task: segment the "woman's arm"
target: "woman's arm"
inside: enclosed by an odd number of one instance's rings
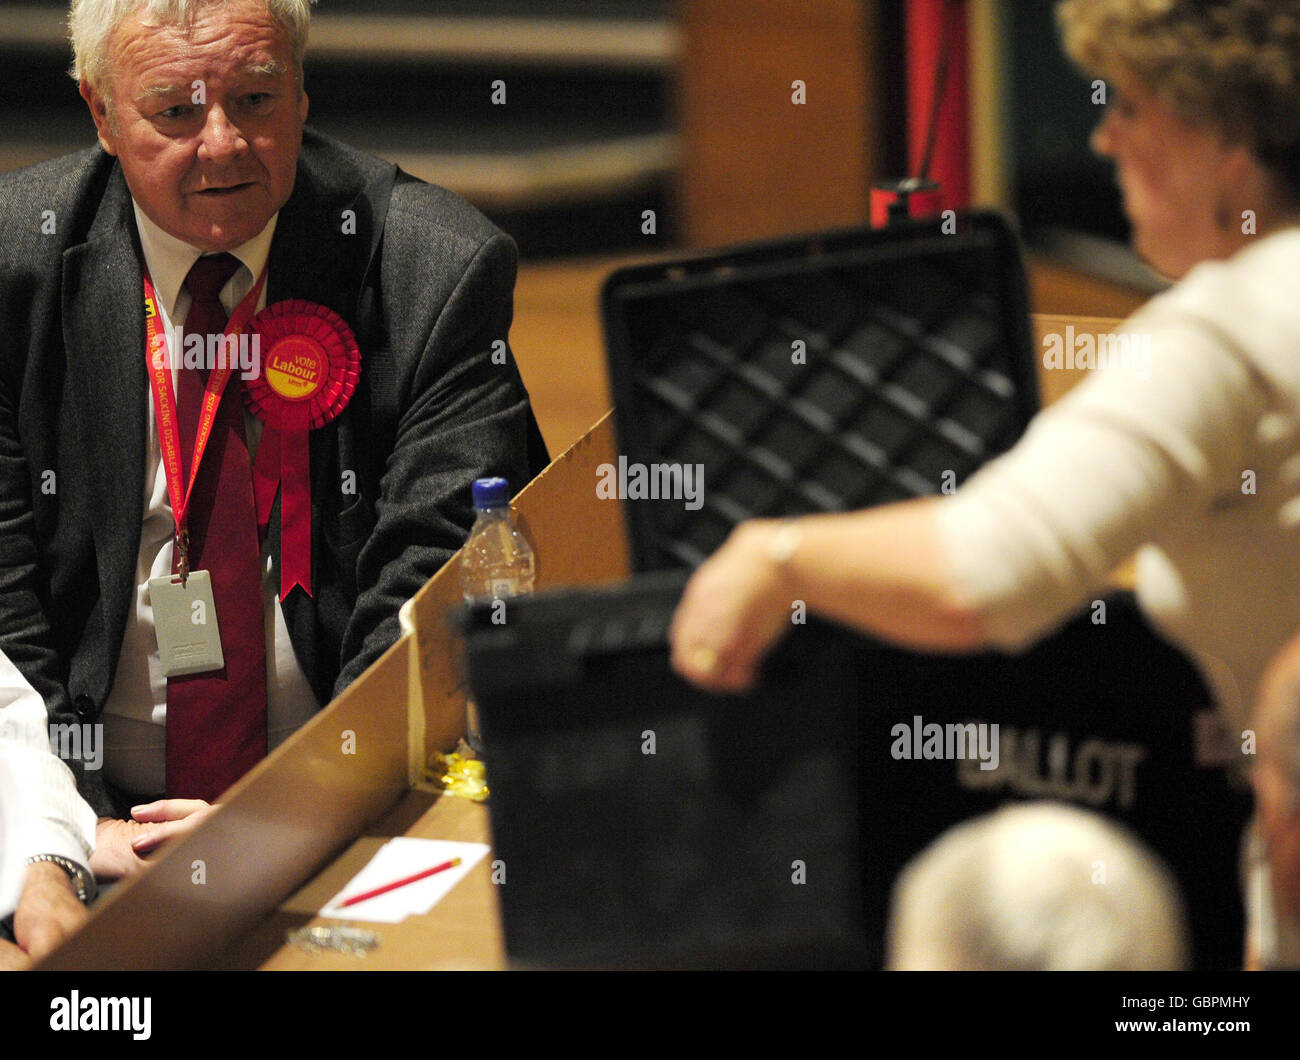
[[[814,612],[883,638],[924,649],[968,652],[985,645],[979,614],[959,598],[941,541],[936,515],[943,498],[922,499],[843,515],[813,516],[791,521],[757,520],[738,526],[721,549],[689,582],[671,632],[673,666],[687,679],[716,691],[739,691],[751,686],[759,660],[802,612]]]

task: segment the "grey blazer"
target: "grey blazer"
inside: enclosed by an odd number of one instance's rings
[[[328,702],[397,639],[397,610],[458,548],[472,522],[471,481],[486,474],[503,475],[518,489],[545,466],[548,457],[513,358],[492,358],[494,342],[508,338],[517,257],[513,242],[460,198],[306,129],[293,193],[281,212],[270,252],[268,303],[297,297],[326,305],[346,319],[358,337],[363,366],[357,391],[343,414],[311,435],[313,596],[296,591],[282,605],[296,655],[321,704]],[[112,687],[127,614],[135,586],[143,507],[147,417],[141,258],[130,196],[117,160],[95,148],[0,177],[0,646],[45,699],[53,722],[94,722]],[[99,813],[111,812],[97,775],[78,771],[83,793]],[[268,535],[279,575],[279,502]]]

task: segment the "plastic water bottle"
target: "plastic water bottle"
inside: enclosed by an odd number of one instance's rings
[[[473,500],[477,516],[461,555],[460,574],[462,593],[467,601],[501,599],[528,594],[532,591],[534,576],[534,556],[530,543],[514,521],[507,480],[498,477],[477,479],[473,485]]]
[[[472,494],[477,516],[460,557],[460,582],[464,601],[503,600],[532,593],[534,578],[534,555],[531,545],[514,520],[510,502],[509,487],[506,478],[480,478],[473,483]],[[477,751],[481,751],[476,707],[471,697],[467,697],[467,742]]]

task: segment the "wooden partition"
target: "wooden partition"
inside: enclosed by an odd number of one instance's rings
[[[597,467],[603,463],[616,461],[612,414],[608,412],[594,427],[515,498],[516,515],[537,556],[535,591],[617,581],[626,578],[629,570],[628,550],[620,503],[596,498]],[[423,708],[411,714],[424,728],[412,731],[412,781],[416,781],[431,752],[451,750],[464,731],[466,692],[458,632],[451,626],[450,615],[462,600],[455,562],[442,569],[413,599],[411,606],[417,649],[412,686],[421,699]]]
[[[463,730],[464,694],[459,675],[458,643],[446,624],[446,613],[460,598],[454,558],[415,598],[417,633],[405,635],[342,695],[242,779],[223,798],[219,807],[195,832],[167,848],[147,871],[98,903],[89,922],[41,965],[51,970],[209,968],[377,819],[391,811],[409,790],[413,745],[424,750],[450,750]],[[537,589],[614,580],[627,575],[627,551],[619,504],[596,498],[596,467],[614,456],[612,421],[608,415],[516,497],[517,511],[539,554]],[[411,721],[409,703],[422,701],[428,714]],[[412,652],[418,652],[419,688],[412,688]]]
[[[44,968],[66,970],[124,969],[157,970],[207,967],[221,950],[250,929],[374,819],[389,809],[407,790],[407,727],[408,639],[401,640],[325,710],[243,778],[223,797],[221,805],[195,832],[171,845],[148,870],[98,903],[88,923],[42,964]]]

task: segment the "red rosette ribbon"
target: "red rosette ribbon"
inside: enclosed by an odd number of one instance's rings
[[[246,407],[265,425],[252,470],[259,530],[264,537],[278,490],[281,495],[281,601],[298,585],[311,596],[311,518],[309,432],[331,421],[346,407],[356,388],[360,371],[360,355],[356,339],[346,322],[329,308],[303,300],[286,300],[266,307],[249,322],[247,329],[260,348],[260,370],[243,382]]]

